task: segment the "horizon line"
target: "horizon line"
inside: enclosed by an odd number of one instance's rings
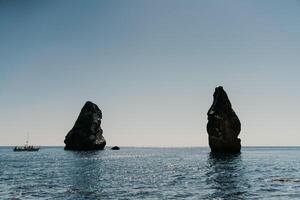
[[[118,147],[127,148],[209,148],[209,146],[118,146],[117,144]],[[249,145],[245,146],[242,146],[242,148],[279,148],[277,147],[284,148],[288,147],[291,148],[300,148],[300,145],[297,146],[293,145],[287,146],[289,145],[270,145],[262,146]],[[47,147],[62,147],[62,148],[66,145],[34,145],[32,146]],[[20,145],[0,145],[0,149],[2,147],[9,147],[22,146]],[[111,147],[116,146],[116,145],[108,145],[105,147]]]

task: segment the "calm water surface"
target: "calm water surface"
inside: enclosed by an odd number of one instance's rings
[[[119,151],[108,150],[92,152],[80,152],[64,151],[62,147],[52,148],[43,148],[38,152],[13,152],[11,147],[1,147],[0,152],[0,199],[113,199],[300,199],[300,148],[243,148],[241,154],[232,156],[215,156],[210,154],[208,148],[123,148]]]

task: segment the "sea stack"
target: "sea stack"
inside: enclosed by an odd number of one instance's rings
[[[209,145],[212,152],[225,153],[235,153],[240,152],[241,146],[241,141],[238,137],[241,129],[241,124],[239,119],[236,114],[232,108],[231,104],[227,95],[222,86],[218,86],[215,90],[213,97],[213,103],[207,113],[208,117],[207,130],[209,137]]]
[[[101,128],[102,111],[99,109],[97,105],[89,101],[87,101],[83,107],[72,129],[68,133],[65,138],[64,142],[66,145],[64,149],[67,150],[103,150],[106,144],[106,142],[103,136],[103,131]]]

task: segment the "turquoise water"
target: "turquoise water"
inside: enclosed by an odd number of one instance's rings
[[[253,148],[243,148],[241,154],[233,156],[212,156],[207,148],[123,148],[119,151],[108,150],[92,152],[80,152],[64,151],[62,147],[44,147],[38,152],[13,152],[11,147],[0,147],[0,199],[133,199],[300,199],[300,148]]]

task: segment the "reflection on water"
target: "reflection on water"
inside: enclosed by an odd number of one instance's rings
[[[209,186],[212,190],[208,197],[209,199],[213,198],[230,199],[245,199],[247,196],[247,189],[250,187],[244,175],[245,174],[243,162],[241,154],[216,154],[210,153],[207,160],[207,168],[206,181]]]
[[[96,199],[100,197],[100,196],[104,197],[104,195],[101,195],[102,172],[102,168],[103,163],[101,161],[101,155],[105,152],[99,151],[91,151],[83,152],[77,151],[69,153],[73,156],[72,162],[73,161],[71,169],[73,169],[69,171],[70,182],[72,183],[68,190],[73,199],[79,198],[83,196]]]

